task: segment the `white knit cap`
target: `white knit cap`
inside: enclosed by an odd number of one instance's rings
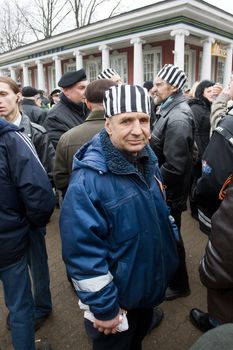
[[[147,89],[140,86],[132,85],[119,85],[117,86],[113,86],[108,90],[105,93],[103,104],[104,105],[105,115],[108,118],[118,114],[131,112],[135,112],[144,113],[150,115],[150,99],[148,95]]]
[[[186,75],[184,71],[178,67],[172,64],[165,64],[162,68],[158,73],[157,76],[171,85],[172,85],[178,88],[178,89],[182,89],[182,88],[185,84],[187,79]]]

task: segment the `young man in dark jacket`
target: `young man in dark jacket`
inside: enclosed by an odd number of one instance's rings
[[[160,104],[159,118],[155,120],[151,141],[151,146],[157,156],[164,183],[166,187],[167,203],[171,209],[171,213],[174,218],[180,233],[181,225],[181,216],[183,211],[187,209],[186,203],[189,191],[192,163],[194,135],[194,125],[192,112],[187,103],[186,97],[182,94],[182,88],[186,81],[186,75],[181,69],[171,64],[166,64],[159,72],[154,82],[155,104]],[[180,234],[179,252],[180,258],[180,263],[177,272],[166,293],[165,300],[171,300],[180,297],[186,296],[190,294],[188,275],[186,266],[184,245]]]
[[[85,311],[84,315],[86,328],[93,341],[93,350],[107,349],[116,350],[122,349],[129,350],[141,349],[141,344],[151,324],[154,307],[162,301],[167,286],[177,266],[177,256],[173,225],[165,199],[156,157],[148,145],[150,134],[150,104],[146,89],[138,86],[120,85],[112,87],[105,92],[104,107],[106,120],[104,129],[78,151],[74,158],[74,165],[70,183],[63,202],[60,222],[63,257],[77,293],[81,301],[80,305]]]
[[[28,138],[23,135],[16,126],[8,123],[0,117],[0,190],[0,278],[3,283],[5,299],[5,302],[9,310],[12,338],[12,342],[15,350],[35,350],[34,335],[34,303],[32,295],[27,260],[27,253],[29,241],[29,236],[33,230],[37,227],[46,225],[52,213],[54,206],[54,195],[46,173],[35,151]],[[0,114],[6,113],[6,109],[5,105],[2,101],[3,89],[0,83],[1,98],[0,96]],[[8,96],[10,99],[11,104],[12,96]]]
[[[24,114],[19,112],[19,106],[18,97],[20,94],[19,88],[15,82],[9,78],[5,77],[0,77],[0,84],[2,93],[1,100],[2,109],[1,116],[3,117],[9,122],[19,126],[32,142],[35,148],[40,160],[44,167],[52,184],[53,181],[53,166],[55,154],[55,151],[50,141],[46,130],[40,125],[30,122],[30,119]],[[33,284],[35,308],[35,328],[38,329],[49,315],[52,310],[52,302],[51,297],[49,272],[47,258],[47,253],[45,241],[46,227],[41,227],[33,229],[30,235],[30,242],[28,252],[28,260],[31,271]],[[9,317],[8,319],[8,328],[10,328]]]

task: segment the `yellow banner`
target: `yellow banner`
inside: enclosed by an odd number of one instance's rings
[[[220,44],[218,43],[214,43],[213,45],[212,43],[212,48],[211,52],[212,56],[224,57],[224,59],[227,55],[227,53],[226,49],[222,48]]]

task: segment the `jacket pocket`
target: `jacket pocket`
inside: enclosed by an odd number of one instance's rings
[[[113,240],[116,244],[120,244],[129,240],[137,236],[139,232],[143,230],[144,225],[141,217],[140,210],[138,213],[139,205],[139,199],[137,194],[131,194],[117,200],[117,203],[111,204],[106,206],[109,219],[111,240]]]

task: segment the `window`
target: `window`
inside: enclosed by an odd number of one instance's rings
[[[162,65],[162,49],[160,48],[156,48],[154,49],[150,49],[143,52],[144,75],[144,81],[154,81],[154,79],[160,69],[161,69]]]
[[[99,58],[95,58],[94,56],[90,56],[88,60],[86,60],[84,66],[85,64],[85,69],[88,81],[90,82],[96,80],[98,75],[101,70],[101,59]]]
[[[195,77],[196,69],[195,71],[196,63],[196,52],[197,51],[188,49],[185,51],[184,62],[184,70],[186,74],[187,78],[187,80],[186,85],[190,88],[192,87],[195,82]]]
[[[120,54],[116,51],[117,52],[113,52],[113,53],[110,57],[110,67],[114,69],[115,69],[122,79],[123,83],[127,84],[128,80],[128,70],[127,55],[126,53]]]
[[[56,88],[56,80],[55,71],[55,67],[51,65],[51,66],[48,67],[48,74],[49,90],[50,92]]]
[[[217,64],[217,71],[216,82],[221,83],[219,84],[223,84],[224,70],[225,63],[225,59],[221,57],[218,57]]]
[[[71,62],[73,63],[65,63],[64,66],[64,72],[69,72],[76,71],[76,62]]]

